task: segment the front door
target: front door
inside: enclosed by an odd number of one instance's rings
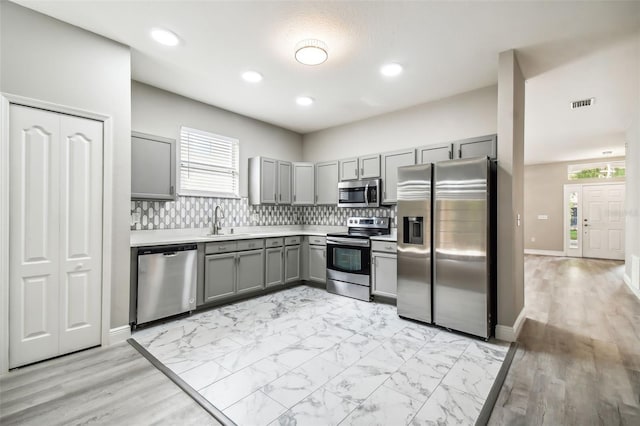
[[[582,191],[583,197],[582,231],[583,235],[583,257],[609,259],[624,260],[624,223],[625,219],[624,210],[625,184],[597,185],[583,185]]]

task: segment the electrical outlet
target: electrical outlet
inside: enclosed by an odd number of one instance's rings
[[[134,212],[133,214],[132,212],[131,222],[132,220],[132,225],[139,224],[141,220],[141,214],[138,212]]]

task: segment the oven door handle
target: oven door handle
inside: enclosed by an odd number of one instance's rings
[[[364,247],[369,247],[370,245],[369,239],[347,238],[331,237],[327,237],[327,244],[336,244],[353,246]]]
[[[369,184],[368,182],[365,186],[365,203],[368,207],[369,204],[368,193],[369,186]]]

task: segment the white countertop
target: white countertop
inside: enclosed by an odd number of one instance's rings
[[[223,235],[208,235],[211,229],[207,228],[173,229],[169,230],[149,230],[131,231],[130,242],[130,247],[153,246],[158,245],[223,241],[260,238],[281,237],[301,235],[307,235],[324,236],[330,232],[345,232],[347,227],[333,226],[259,226],[254,227],[239,227],[233,228],[233,234],[230,229],[223,229]]]
[[[397,240],[397,231],[396,227],[391,229],[391,234],[387,235],[375,236],[370,237],[371,240],[381,241],[390,242],[396,242]]]

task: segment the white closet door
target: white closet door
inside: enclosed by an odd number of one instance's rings
[[[23,365],[99,344],[101,340],[102,212],[102,165],[103,135],[101,122],[58,114],[37,109],[12,105],[10,109],[10,284],[10,368]]]
[[[10,280],[9,286],[10,300],[10,368],[58,355],[59,351],[59,197],[59,127],[60,115],[35,109],[11,105],[10,112]]]
[[[102,212],[102,123],[97,121],[68,116],[60,116],[60,172],[60,264],[61,268],[59,301],[60,305],[60,352],[65,353],[100,344],[101,338]]]

